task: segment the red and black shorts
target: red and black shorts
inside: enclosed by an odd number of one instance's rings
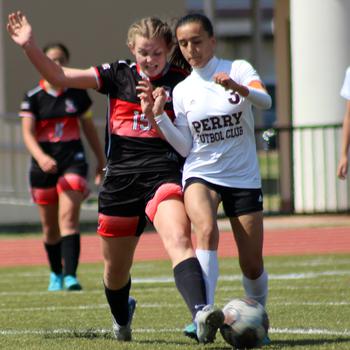
[[[98,233],[102,236],[109,237],[138,236],[142,233],[145,227],[147,218],[152,223],[159,203],[165,199],[174,196],[182,197],[181,178],[180,174],[160,173],[156,173],[144,173],[120,175],[112,175],[106,176],[99,194],[99,208]]]
[[[199,183],[203,184],[210,189],[218,193],[221,199],[223,206],[224,212],[227,217],[236,217],[247,214],[263,210],[263,194],[261,188],[256,189],[246,188],[235,188],[227,187],[211,183],[201,178],[196,177],[192,177],[186,180],[184,188],[184,193],[188,187],[188,186],[194,183]]]
[[[46,143],[41,145],[45,152],[53,157],[57,161],[58,171],[54,174],[45,173],[39,166],[37,162],[33,159],[29,173],[29,180],[33,201],[38,204],[49,204],[57,202],[59,193],[61,192],[70,190],[83,192],[86,197],[89,192],[87,183],[88,167],[85,156],[84,150],[80,141],[72,141],[69,142],[50,145]]]

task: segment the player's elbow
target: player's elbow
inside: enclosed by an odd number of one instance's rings
[[[67,87],[67,82],[64,75],[62,74],[53,74],[49,76],[48,75],[47,80],[48,82],[53,85],[53,86],[62,88]]]
[[[272,104],[272,100],[271,96],[267,94],[266,99],[263,100],[260,108],[266,110],[271,108]]]

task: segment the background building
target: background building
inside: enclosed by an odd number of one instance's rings
[[[24,92],[36,84],[39,78],[37,73],[18,48],[9,38],[5,29],[7,13],[19,9],[23,10],[34,25],[37,41],[42,45],[49,41],[59,40],[67,44],[72,53],[71,66],[87,67],[119,58],[131,58],[125,43],[127,30],[132,21],[148,15],[155,15],[167,19],[172,19],[190,12],[203,12],[212,19],[218,41],[217,54],[228,59],[245,58],[255,66],[273,98],[274,104],[271,110],[260,113],[256,111],[256,136],[265,194],[265,212],[270,213],[306,213],[347,211],[350,207],[350,190],[349,181],[339,181],[335,176],[339,153],[341,134],[341,124],[346,102],[338,96],[346,68],[350,60],[347,19],[350,12],[350,1],[346,0],[239,0],[185,0],[176,2],[152,0],[144,1],[132,0],[122,3],[111,0],[77,0],[73,1],[63,0],[59,2],[48,0],[1,0],[0,5],[0,48],[0,131],[0,198],[23,199],[28,201],[26,178],[28,155],[23,145],[17,111]],[[92,90],[91,95],[95,103],[93,109],[102,139],[105,111],[105,98]]]
[[[38,74],[28,61],[19,47],[12,42],[6,31],[7,16],[11,12],[20,10],[25,13],[33,25],[35,34],[38,44],[42,46],[51,41],[61,41],[66,44],[71,52],[70,66],[89,68],[89,66],[131,57],[126,44],[127,31],[131,23],[145,16],[158,16],[164,19],[170,19],[183,15],[185,11],[185,1],[177,1],[149,0],[145,1],[131,0],[124,2],[112,0],[62,0],[58,1],[50,0],[0,0],[0,167],[0,224],[23,222],[28,223],[39,220],[35,207],[30,203],[27,186],[27,173],[29,156],[23,144],[19,117],[16,115],[25,92],[36,85],[40,78]],[[106,98],[94,91],[88,91],[94,101],[93,109],[95,122],[100,126],[99,130],[102,141],[104,135],[104,127],[106,108]],[[90,212],[83,210],[82,219],[92,217],[96,221],[96,206]],[[90,169],[95,169],[92,163]]]

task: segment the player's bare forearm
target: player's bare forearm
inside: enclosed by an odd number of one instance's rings
[[[82,122],[82,127],[87,140],[96,158],[98,164],[100,168],[103,168],[105,164],[105,158],[103,153],[101,144],[97,133],[96,128],[91,118],[87,118],[89,119],[83,119]]]

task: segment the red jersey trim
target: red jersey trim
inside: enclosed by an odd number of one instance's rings
[[[110,129],[111,133],[116,135],[123,136],[132,137],[159,138],[159,135],[156,130],[152,128],[150,123],[147,118],[142,112],[141,107],[138,103],[134,103],[118,99],[114,99],[110,98]]]
[[[45,81],[46,80],[42,79],[39,81],[39,85],[46,93],[55,97],[57,97],[61,95],[65,92],[66,89],[59,89],[57,90],[53,88],[49,89],[47,89],[45,85]]]
[[[98,70],[97,67],[93,67],[93,68],[95,72],[95,76],[96,80],[98,87],[97,85],[97,90],[100,90],[103,84],[103,83]]]
[[[80,138],[79,122],[78,118],[70,117],[66,117],[53,118],[36,121],[35,130],[36,139],[40,142],[51,142],[68,141],[79,140]]]

